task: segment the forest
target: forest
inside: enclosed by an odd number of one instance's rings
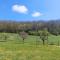
[[[28,33],[30,35],[39,35],[39,31],[46,29],[49,33],[57,36],[58,35],[60,35],[60,20],[53,20],[47,21],[43,21],[39,20],[41,21],[30,21],[32,22],[29,21],[23,22],[9,21],[0,21],[0,32],[4,32],[13,33],[18,33],[22,31],[24,31]]]

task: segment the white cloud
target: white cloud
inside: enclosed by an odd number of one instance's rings
[[[32,13],[33,18],[34,17],[38,17],[42,15],[43,14],[39,12],[36,12]]]
[[[13,11],[20,13],[27,13],[28,12],[28,8],[26,6],[22,5],[13,5],[12,8]]]

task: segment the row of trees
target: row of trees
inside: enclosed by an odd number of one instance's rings
[[[40,38],[42,41],[44,46],[45,43],[45,41],[46,39],[48,43],[48,34],[49,34],[45,28],[44,30],[40,31],[39,35],[40,33]],[[21,37],[23,41],[24,44],[24,40],[27,38],[28,34],[25,32],[23,31],[18,34],[21,36]]]
[[[31,35],[39,35],[39,33],[38,32],[45,29],[46,28],[48,32],[55,35],[59,35],[60,33],[60,20],[57,20],[53,21],[40,21],[34,22],[36,21],[30,22],[13,22],[7,21],[3,22],[5,21],[0,21],[0,32],[5,32],[18,33],[22,31],[24,31]]]

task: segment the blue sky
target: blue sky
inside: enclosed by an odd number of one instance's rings
[[[40,20],[49,20],[56,19],[60,19],[60,0],[0,0],[0,20],[11,20],[16,21],[14,20],[19,21],[30,21],[37,20],[35,21]]]

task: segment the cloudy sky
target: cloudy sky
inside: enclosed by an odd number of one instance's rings
[[[60,0],[0,0],[0,20],[11,20],[22,21],[26,21],[31,20],[29,21],[37,20],[35,21],[40,20],[45,20],[56,19],[60,19]]]

